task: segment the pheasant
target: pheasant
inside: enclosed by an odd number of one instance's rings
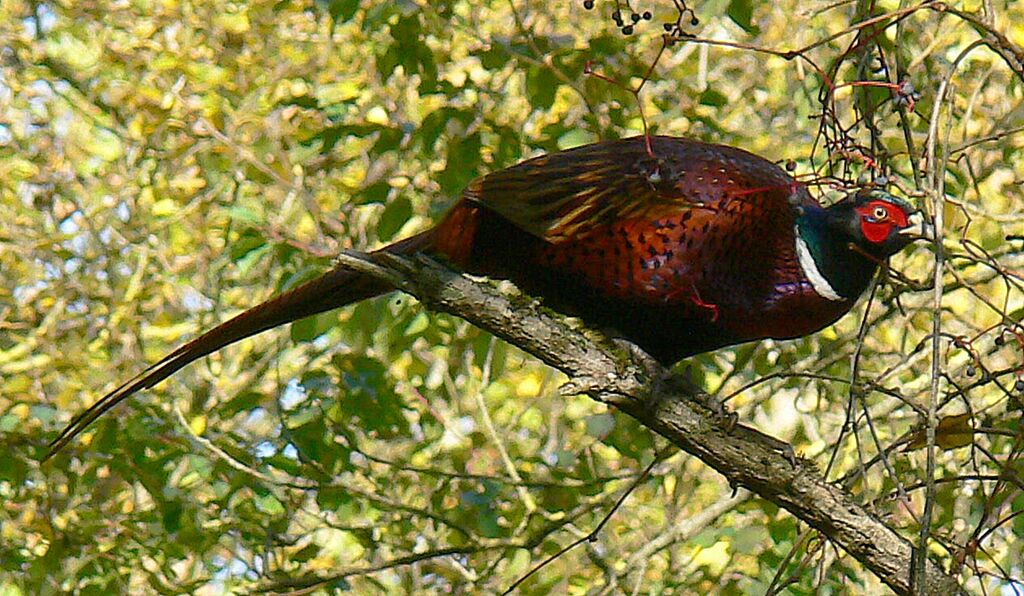
[[[923,217],[906,202],[880,190],[860,190],[825,208],[785,171],[769,161],[740,149],[675,137],[655,136],[606,141],[538,157],[476,179],[435,227],[376,251],[400,255],[421,253],[442,258],[466,272],[508,279],[555,310],[571,313],[638,346],[664,364],[718,348],[765,338],[791,339],[818,331],[849,312],[882,263],[923,233]],[[277,326],[392,291],[387,283],[339,265],[316,279],[251,308],[181,346],[80,413],[51,444],[49,458],[102,415],[140,390],[150,388],[187,364],[232,343]]]

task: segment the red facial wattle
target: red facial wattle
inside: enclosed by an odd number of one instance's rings
[[[874,244],[882,243],[888,238],[893,226],[893,222],[888,220],[883,222],[873,221],[866,219],[862,219],[861,224],[861,229],[864,236],[868,241]]]
[[[888,239],[894,227],[901,229],[908,226],[908,217],[904,210],[885,201],[875,200],[855,209],[861,215],[861,232],[866,240],[876,244],[881,243]]]

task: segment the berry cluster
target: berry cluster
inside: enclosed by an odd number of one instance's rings
[[[700,22],[694,11],[688,7],[685,3],[679,0],[675,0],[676,7],[678,12],[677,16],[674,22],[665,22],[663,25],[665,32],[675,40],[679,40],[692,35],[683,30],[683,22],[689,14],[689,22],[690,26],[696,27]]]
[[[993,379],[993,374],[984,366],[980,353],[974,349],[972,340],[965,337],[958,336],[952,338],[953,347],[966,351],[971,356],[971,361],[964,367],[964,375],[969,378],[974,378],[981,369],[981,382],[986,383]],[[1019,349],[1024,351],[1024,334],[1014,328],[1003,328],[994,339],[995,347],[1000,348],[1006,345],[1006,335],[1016,341]],[[1024,365],[1015,371],[1016,378],[1012,389],[1020,394],[1024,394]]]
[[[625,8],[629,11],[629,16],[628,20],[624,17],[624,13],[620,4],[616,1],[616,8],[611,14],[612,19],[623,34],[628,36],[633,34],[637,25],[644,21],[650,21],[654,18],[652,12],[648,10],[641,12],[635,11],[627,2]],[[583,5],[585,9],[592,10],[595,6],[595,0],[584,0]]]

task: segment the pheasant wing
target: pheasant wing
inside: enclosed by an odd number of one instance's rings
[[[652,221],[690,209],[700,209],[711,213],[726,212],[790,223],[796,219],[796,206],[814,199],[776,164],[739,149],[676,138],[652,137],[650,151],[643,136],[599,143],[535,158],[479,178],[469,185],[463,196],[492,210],[522,229],[553,244],[582,239],[610,222],[643,219]]]

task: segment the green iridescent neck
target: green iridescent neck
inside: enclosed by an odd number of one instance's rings
[[[797,220],[797,230],[798,242],[802,241],[813,262],[814,270],[809,271],[809,264],[800,263],[810,279],[815,269],[827,284],[826,288],[815,288],[818,293],[831,299],[856,300],[867,288],[878,267],[878,263],[851,247],[851,241],[836,214],[825,208],[811,206],[805,208],[803,213]],[[828,296],[828,288],[834,292],[833,296]]]

